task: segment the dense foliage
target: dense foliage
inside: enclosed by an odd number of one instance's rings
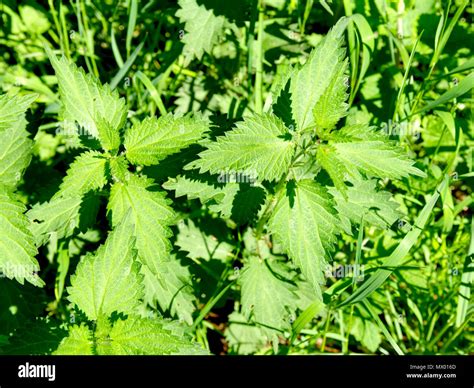
[[[50,0],[0,3],[0,234],[0,354],[313,354],[324,353],[427,354],[472,353],[472,297],[474,241],[473,203],[474,125],[472,119],[472,4],[465,0],[381,1],[250,0],[225,2],[209,0],[141,1]]]

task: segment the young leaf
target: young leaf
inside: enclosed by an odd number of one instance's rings
[[[126,132],[124,143],[126,150],[126,157],[130,162],[147,166],[156,164],[167,156],[177,152],[182,149],[194,143],[201,138],[203,134],[208,128],[208,122],[199,116],[190,116],[176,117],[169,114],[158,118],[148,118],[133,126]]]
[[[106,158],[100,153],[96,151],[88,151],[77,157],[70,167],[60,187],[60,189],[53,198],[81,196],[92,190],[98,190],[103,188],[107,182],[108,167]]]
[[[347,190],[348,188],[344,181],[347,179],[348,171],[346,165],[339,159],[334,146],[326,144],[320,144],[317,149],[316,158],[321,167],[327,172],[331,179],[334,185],[344,197],[347,200]]]
[[[271,105],[271,111],[284,122],[287,127],[293,129],[297,128],[292,113],[291,103],[290,82],[293,75],[298,69],[288,64],[283,64],[278,66],[271,88],[270,92],[265,103],[264,112],[268,112]]]
[[[38,263],[35,257],[37,253],[33,237],[29,229],[29,222],[27,218],[24,214],[25,210],[25,206],[14,198],[12,194],[0,187],[0,232],[1,236],[0,251],[0,273],[10,279],[15,279],[22,284],[26,280],[36,286],[41,287],[45,284],[36,273],[40,268]]]
[[[216,142],[210,143],[205,151],[199,153],[200,159],[190,164],[184,168],[200,168],[200,173],[209,171],[214,174],[222,174],[228,171],[256,175],[257,179],[270,181],[280,178],[289,167],[294,151],[294,143],[285,139],[289,134],[283,122],[275,116],[268,114],[259,115],[255,114],[236,124],[237,128],[229,132],[224,136],[218,137]]]
[[[302,131],[315,125],[315,119],[313,114],[313,110],[320,99],[326,93],[333,95],[340,95],[340,91],[335,83],[338,82],[334,77],[340,77],[347,62],[343,62],[344,50],[342,47],[343,39],[343,34],[348,22],[347,18],[342,18],[338,22],[316,47],[311,53],[305,64],[297,71],[292,75],[290,87],[291,97],[291,105],[294,119],[297,125],[297,130]],[[318,110],[321,110],[325,103],[322,103]]]
[[[127,109],[124,98],[120,98],[116,91],[111,91],[109,85],[101,85],[99,80],[94,77],[90,74],[86,74],[83,69],[79,68],[73,63],[69,62],[63,55],[59,60],[56,56],[47,46],[46,51],[57,76],[59,87],[59,92],[63,106],[62,113],[62,119],[64,122],[64,128],[69,134],[76,133],[76,122],[86,131],[85,135],[97,138],[99,134],[97,128],[96,117],[100,116],[106,118],[108,122],[114,129],[118,130],[123,126],[127,116]]]
[[[347,74],[348,63],[346,58],[337,68],[337,72],[335,73],[323,95],[319,98],[313,110],[314,123],[315,123],[317,131],[332,130],[339,120],[346,115],[349,106],[346,102],[348,95],[347,91],[348,85],[348,78]]]
[[[303,180],[296,183],[290,181],[287,186],[287,193],[280,195],[278,202],[270,220],[270,230],[282,245],[290,257],[300,269],[305,277],[313,286],[315,290],[319,292],[319,284],[324,283],[323,271],[325,270],[328,253],[332,251],[339,228],[339,220],[336,215],[333,200],[324,188],[314,181],[308,180]]]
[[[173,211],[169,206],[169,202],[161,191],[154,191],[154,185],[152,181],[142,177],[131,175],[127,181],[115,183],[112,187],[110,198],[108,205],[108,212],[114,227],[119,224],[131,208],[131,221],[134,226],[130,232],[136,237],[136,244],[139,254],[139,260],[154,274],[159,274],[161,269],[160,262],[169,260],[169,253],[171,245],[168,239],[171,235],[169,227],[174,221],[175,216]]]
[[[68,289],[69,295],[68,299],[87,315],[90,320],[95,320],[102,316],[109,316],[114,312],[119,312],[127,314],[134,312],[135,308],[140,304],[140,300],[143,296],[143,288],[142,279],[139,273],[139,265],[136,259],[137,254],[134,245],[134,239],[132,235],[133,226],[129,214],[109,235],[104,245],[100,247],[95,255],[89,254],[82,258],[75,273],[71,278],[71,285]]]
[[[113,181],[125,181],[130,174],[129,169],[129,164],[124,155],[113,157],[109,160],[110,167],[110,171]]]
[[[96,116],[94,120],[97,126],[99,140],[103,148],[104,149],[111,152],[115,154],[120,146],[121,142],[119,128],[115,128],[104,118],[100,114],[96,114]]]

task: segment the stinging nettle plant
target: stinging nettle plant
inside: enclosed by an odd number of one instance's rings
[[[239,281],[241,288],[241,313],[263,329],[267,337],[274,338],[278,331],[290,330],[294,313],[298,308],[304,310],[312,300],[321,300],[321,286],[325,281],[324,274],[341,232],[351,233],[351,225],[359,226],[362,222],[386,229],[400,217],[397,203],[391,200],[391,194],[377,188],[377,178],[400,179],[410,174],[424,176],[404,151],[384,134],[364,123],[335,127],[347,113],[348,65],[343,46],[343,35],[348,23],[348,18],[342,18],[312,51],[304,65],[290,69],[275,82],[276,86],[267,100],[265,113],[248,115],[231,130],[211,141],[203,143],[206,148],[199,156],[185,167],[186,172],[164,185],[166,189],[175,190],[177,196],[185,195],[209,203],[220,192],[224,196],[212,205],[223,216],[250,220],[251,237],[245,239],[244,264]],[[250,188],[238,182],[231,182],[218,189],[199,177],[205,174],[219,174],[229,170],[241,172],[256,172],[259,183]],[[280,261],[281,254],[286,254],[291,262]],[[240,213],[233,211],[240,203]]]
[[[94,225],[101,201],[106,200],[110,230],[104,243],[96,252],[82,257],[67,287],[68,299],[82,315],[67,328],[69,332],[57,350],[56,354],[139,354],[202,353],[200,346],[190,341],[179,324],[156,317],[146,317],[144,306],[157,307],[191,324],[193,320],[185,288],[175,284],[180,270],[172,253],[172,228],[178,218],[165,190],[199,201],[231,224],[242,226],[244,248],[240,253],[243,266],[236,278],[242,296],[234,318],[256,323],[265,338],[275,339],[279,332],[289,330],[296,311],[305,309],[313,300],[321,300],[324,275],[341,232],[352,234],[352,225],[369,224],[382,228],[389,227],[401,216],[390,194],[378,188],[377,178],[401,179],[411,174],[423,176],[403,150],[380,132],[366,124],[353,124],[336,127],[347,113],[348,64],[343,46],[343,36],[348,20],[343,17],[313,50],[304,64],[290,69],[278,81],[267,101],[265,112],[248,114],[223,136],[209,136],[210,122],[199,114],[180,116],[170,114],[127,125],[127,106],[117,93],[63,58],[59,59],[47,48],[47,53],[57,76],[62,107],[61,118],[69,143],[81,151],[69,168],[57,193],[47,202],[36,205],[24,215],[25,207],[14,197],[14,190],[29,162],[31,145],[25,127],[24,113],[35,97],[0,97],[0,135],[13,151],[0,154],[0,228],[19,252],[1,246],[0,269],[7,277],[43,286],[38,274],[37,248],[53,240],[64,241]],[[170,177],[162,187],[144,173],[143,167],[160,168],[160,161],[196,143],[203,150],[175,177]],[[257,173],[257,182],[221,182],[222,172],[229,171]],[[192,255],[193,248],[179,237],[175,244]],[[194,233],[192,222],[178,224],[179,230]],[[25,274],[7,269],[12,264],[30,268]],[[56,290],[58,298],[62,295],[65,280]]]
[[[2,230],[12,234],[11,241],[21,247],[21,253],[9,248],[2,252],[0,268],[7,276],[39,286],[44,284],[34,271],[39,270],[35,249],[53,239],[67,239],[79,231],[84,231],[95,223],[101,195],[108,198],[107,210],[113,230],[95,255],[89,254],[82,258],[68,288],[69,299],[91,322],[70,326],[70,334],[60,345],[57,354],[136,354],[201,353],[200,347],[187,340],[179,326],[157,318],[141,317],[138,310],[144,300],[150,304],[163,302],[159,284],[164,281],[163,269],[170,260],[170,226],[175,220],[175,215],[163,191],[155,190],[153,181],[137,173],[130,172],[130,165],[157,165],[161,159],[197,141],[208,128],[208,123],[198,115],[177,117],[170,114],[159,118],[149,118],[130,127],[123,133],[128,111],[125,102],[114,92],[64,58],[58,59],[47,47],[46,50],[58,78],[62,109],[63,131],[69,135],[76,133],[69,142],[83,150],[71,165],[58,191],[48,202],[34,206],[27,214],[29,222],[23,214],[24,207],[12,199],[8,191],[2,187]],[[13,177],[15,173],[20,174],[29,162],[31,142],[24,133],[18,132],[18,139],[11,139],[11,146],[2,156],[2,162],[9,170],[2,174],[2,184],[13,187],[21,176]],[[1,134],[9,140],[13,131],[25,131],[24,109],[33,101],[32,97],[10,99],[2,95],[2,130]],[[10,271],[8,265],[13,263],[20,267],[31,266],[32,270],[24,274]],[[113,312],[127,318],[110,320]],[[8,227],[7,222],[13,222],[13,228]]]

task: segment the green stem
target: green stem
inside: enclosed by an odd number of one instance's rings
[[[49,7],[51,12],[56,29],[58,32],[59,36],[59,40],[61,48],[62,50],[63,48],[63,35],[60,23],[58,18],[58,14],[54,6],[54,4],[53,0],[48,0]]]
[[[205,318],[207,315],[218,301],[222,298],[231,286],[235,283],[237,279],[235,279],[228,284],[216,295],[210,299],[201,311],[199,315],[194,322],[191,329],[193,332]],[[229,271],[225,271],[222,277],[223,281],[225,279]]]
[[[99,73],[96,62],[95,58],[93,38],[87,33],[92,30],[89,29],[88,16],[86,10],[84,1],[79,0],[80,10],[81,15],[82,13],[82,19],[84,38],[86,43],[87,53],[92,65],[92,71],[97,78],[99,77]]]
[[[329,329],[329,325],[332,312],[333,311],[329,309],[327,314],[327,318],[325,324],[324,332],[323,335],[323,339],[320,350],[322,352],[324,352],[326,344],[327,333]]]
[[[343,354],[348,354],[349,352],[349,343],[352,326],[353,320],[354,309],[354,305],[351,305],[350,313],[349,317],[349,321],[346,330],[346,340],[343,345]]]
[[[343,311],[341,308],[339,311],[339,318],[340,334],[342,339],[341,343],[342,353],[345,354],[346,344],[346,337],[344,323],[344,318]]]
[[[66,21],[65,16],[65,11],[62,3],[60,3],[59,14],[62,32],[62,41],[64,53],[66,57],[70,60],[71,59],[70,52],[69,42],[69,38]]]
[[[255,111],[257,114],[261,114],[263,110],[262,80],[263,78],[263,29],[264,14],[263,1],[259,0],[258,7],[259,16],[258,17],[258,27],[257,50],[256,70],[255,85]]]
[[[292,168],[299,159],[311,146],[311,144],[305,148],[302,148],[300,152],[296,153],[293,157],[289,167],[287,171],[281,179],[277,185],[275,189],[275,193],[271,196],[263,212],[261,217],[258,222],[256,227],[256,231],[255,235],[258,242],[259,241],[264,229],[265,225],[268,221],[271,216],[276,205],[281,192],[285,187]],[[295,141],[298,142],[298,140]]]

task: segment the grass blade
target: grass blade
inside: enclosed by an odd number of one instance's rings
[[[352,281],[353,290],[356,284],[356,282],[360,280],[359,277],[360,276],[360,270],[359,266],[361,265],[362,247],[363,242],[364,226],[364,218],[362,215],[358,234],[355,262],[355,265],[356,271],[353,276]],[[359,274],[357,277],[356,273]]]
[[[114,30],[112,26],[111,29],[111,45],[114,57],[120,69],[121,68],[122,68],[124,64],[123,60],[117,45]]]
[[[293,343],[296,338],[301,331],[320,311],[324,309],[324,304],[320,301],[315,301],[301,313],[298,317],[294,322],[292,326],[292,334],[290,342]]]
[[[417,38],[407,63],[406,64],[406,68],[401,86],[398,93],[396,101],[396,105],[394,111],[392,119],[393,120],[395,121],[396,115],[400,112],[398,112],[400,108],[400,101],[402,100],[402,96],[405,90],[405,88],[407,84],[408,77],[411,67],[415,52],[422,35],[421,33]]]
[[[116,88],[118,84],[126,74],[136,59],[138,55],[142,49],[145,42],[141,42],[136,48],[132,54],[126,61],[117,74],[115,75],[110,84],[110,87],[112,90]]]
[[[471,235],[470,244],[467,256],[465,260],[461,282],[459,289],[458,297],[458,301],[456,315],[456,327],[460,327],[464,322],[466,318],[469,304],[471,299],[471,289],[474,282],[474,217],[471,221]]]
[[[404,355],[404,353],[395,340],[377,314],[376,314],[371,305],[367,300],[364,300],[363,303],[364,306],[367,311],[375,321],[389,342],[395,351],[398,355]]]
[[[472,72],[467,76],[457,85],[452,88],[446,92],[437,99],[431,102],[421,109],[412,114],[412,115],[421,113],[432,109],[440,105],[442,105],[453,99],[458,97],[470,91],[474,86],[474,72]]]
[[[410,232],[408,232],[392,254],[385,259],[380,269],[360,286],[356,291],[341,303],[338,307],[360,302],[366,298],[382,285],[385,281],[392,273],[394,269],[402,264],[403,260],[409,251],[417,241],[441,193],[448,183],[448,177],[446,176],[437,188],[418,216]]]
[[[129,21],[127,29],[126,43],[127,57],[130,57],[131,47],[131,43],[136,24],[138,5],[138,4],[137,0],[131,0],[130,8]]]
[[[354,38],[355,30],[351,22],[348,27],[348,37],[351,54],[351,63],[355,61],[353,64],[357,70],[357,73],[352,76],[351,84],[352,86],[349,100],[351,105],[354,98],[368,69],[372,54],[375,48],[375,36],[372,29],[364,16],[360,14],[355,14],[350,16],[350,20],[354,23],[359,38],[356,45]],[[346,5],[346,13],[349,17],[348,11],[350,6]]]
[[[464,10],[469,3],[469,0],[466,0],[460,5],[452,19],[451,19],[449,24],[446,29],[442,33],[440,37],[437,36],[437,38],[440,38],[436,40],[435,45],[436,49],[434,57],[432,59],[432,65],[434,65],[438,60],[442,53],[444,48],[452,33],[454,28],[462,14]],[[449,5],[446,14],[446,19],[449,15]]]
[[[162,100],[160,94],[152,82],[145,74],[138,70],[135,74],[136,77],[144,84],[148,91],[151,97],[160,111],[161,115],[166,115],[167,112]]]

